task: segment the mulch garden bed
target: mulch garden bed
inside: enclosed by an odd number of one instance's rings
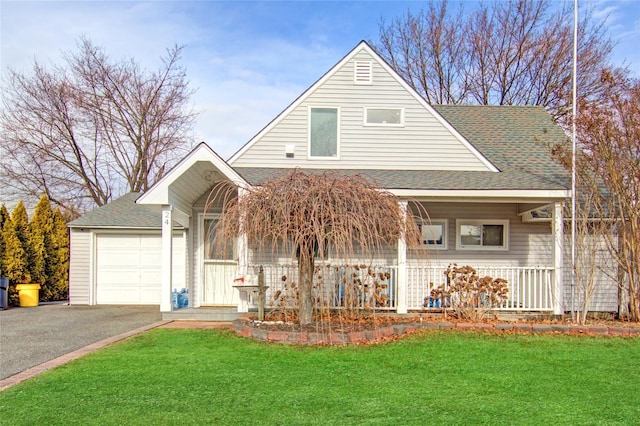
[[[507,321],[495,318],[486,319],[481,322],[472,322],[444,316],[422,315],[401,316],[381,315],[370,316],[365,318],[351,319],[336,317],[315,322],[309,325],[301,326],[293,321],[288,321],[280,317],[270,318],[266,321],[257,321],[255,315],[248,314],[233,322],[233,329],[239,335],[257,340],[289,344],[312,345],[329,345],[372,344],[390,341],[409,335],[421,330],[476,330],[499,333],[551,333],[585,335],[640,337],[640,324],[602,319],[589,321],[587,325],[576,325],[566,320],[560,319],[511,320]]]

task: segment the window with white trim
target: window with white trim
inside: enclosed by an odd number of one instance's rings
[[[392,126],[402,126],[404,123],[404,112],[402,108],[371,108],[367,107],[365,110],[365,125]]]
[[[448,223],[447,219],[434,219],[430,220],[426,220],[418,224],[421,232],[421,244],[428,247],[436,249],[447,249]]]
[[[457,232],[456,249],[465,250],[508,250],[509,220],[475,220],[457,219],[456,224]]]
[[[309,114],[309,156],[319,158],[338,158],[338,140],[339,112],[339,108],[329,108],[311,107]]]

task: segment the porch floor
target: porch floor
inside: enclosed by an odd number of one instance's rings
[[[176,321],[184,320],[203,321],[217,321],[226,322],[233,321],[243,314],[238,312],[236,306],[228,307],[208,307],[192,308],[183,308],[174,310],[170,312],[162,312],[162,319]]]

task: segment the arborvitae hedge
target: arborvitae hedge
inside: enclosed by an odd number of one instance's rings
[[[53,213],[52,231],[49,246],[48,244],[47,279],[46,285],[50,287],[53,295],[57,300],[64,300],[68,299],[69,274],[69,232],[62,214],[58,208]]]
[[[46,269],[47,267],[49,252],[48,248],[51,244],[51,239],[53,219],[53,215],[49,201],[47,197],[43,195],[36,206],[35,210],[29,225],[29,243],[31,247],[33,255],[31,271],[31,275],[33,282],[41,285],[40,295],[40,299],[44,301],[52,300],[52,289],[47,284],[48,278]]]
[[[9,304],[14,305],[19,304],[15,285],[22,283],[38,283],[41,287],[39,301],[66,300],[68,293],[69,239],[66,224],[62,215],[58,209],[54,212],[47,197],[43,196],[36,207],[32,218],[29,223],[27,212],[22,202],[18,203],[10,217],[4,204],[0,209],[0,225],[2,225],[0,235],[0,276],[8,276],[10,281],[9,294]]]
[[[3,266],[4,247],[3,228],[4,224],[10,217],[5,205],[1,205],[0,208],[0,276],[2,276]]]
[[[2,258],[2,274],[9,278],[9,287],[8,292],[9,304],[13,305],[17,305],[18,301],[18,295],[15,286],[21,283],[31,283],[31,278],[28,266],[27,254],[22,242],[20,240],[12,217],[5,221],[3,228],[4,251]]]

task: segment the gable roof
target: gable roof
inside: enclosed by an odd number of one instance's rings
[[[121,229],[125,228],[138,229],[161,229],[161,216],[162,206],[158,205],[145,205],[137,204],[136,199],[142,194],[135,192],[131,192],[120,197],[115,200],[88,213],[68,223],[68,227],[73,228],[116,228]],[[174,228],[179,229],[182,228],[178,223],[174,221]]]
[[[459,190],[564,191],[570,189],[570,176],[567,170],[552,159],[550,145],[565,142],[566,136],[552,120],[543,107],[529,106],[491,106],[435,105],[434,109],[466,138],[498,168],[501,172],[429,170],[339,170],[345,174],[362,174],[371,177],[377,185],[385,189],[424,190],[436,191]],[[235,169],[254,186],[287,170],[268,168],[239,168]],[[319,173],[326,170],[305,170]]]
[[[207,170],[208,174],[218,173],[224,178],[239,186],[246,185],[246,181],[217,154],[206,143],[201,142],[146,192],[140,196],[137,202],[141,204],[173,204],[171,187],[179,179],[191,171],[194,176],[189,176],[190,179],[186,189],[190,192],[188,201],[192,202],[209,188],[212,184],[204,179],[198,179],[199,175],[199,171],[194,167],[198,162],[211,164],[215,170]],[[184,199],[186,194],[182,193],[180,197]]]
[[[228,159],[228,163],[233,167],[235,162],[264,136],[276,126],[295,109],[308,99],[312,95],[343,67],[358,54],[363,51],[379,64],[393,79],[429,113],[434,117],[437,122],[456,140],[489,171],[497,172],[498,168],[496,167],[445,119],[418,93],[365,41],[362,41],[327,72],[266,126],[261,130],[242,147]]]

